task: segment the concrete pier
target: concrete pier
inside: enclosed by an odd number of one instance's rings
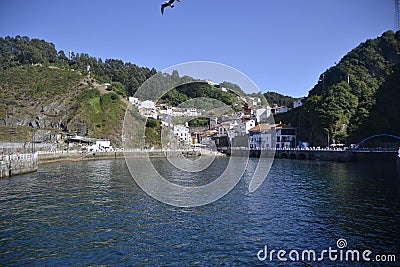
[[[15,175],[29,173],[37,171],[38,167],[38,152],[33,154],[19,154],[5,155],[1,155],[0,162],[0,178],[7,178]]]

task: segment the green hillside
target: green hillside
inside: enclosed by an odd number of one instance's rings
[[[116,125],[122,125],[125,107],[122,97],[115,93],[99,90],[78,72],[70,69],[63,69],[50,65],[24,65],[10,68],[0,71],[0,137],[2,141],[27,141],[31,139],[32,132],[39,129],[45,129],[55,133],[61,131],[101,138],[109,138],[116,142],[120,139],[119,135],[121,131]]]
[[[276,116],[276,120],[292,124],[299,127],[301,139],[308,141],[314,145],[327,145],[328,139],[332,143],[355,143],[370,135],[384,133],[400,135],[400,116],[399,118],[400,86],[399,72],[400,68],[400,32],[387,31],[381,37],[364,42],[344,56],[338,64],[330,68],[321,75],[318,83],[310,92],[302,107],[280,115]]]
[[[57,133],[61,132],[97,138],[109,138],[115,147],[121,145],[121,133],[126,108],[128,103],[126,97],[134,95],[138,88],[149,78],[155,74],[159,75],[158,83],[161,90],[165,88],[173,88],[180,84],[185,84],[165,94],[161,102],[177,105],[191,98],[198,97],[208,97],[215,98],[229,105],[239,106],[236,95],[230,92],[223,92],[218,88],[196,81],[191,77],[186,76],[180,77],[177,71],[173,71],[171,75],[158,73],[154,68],[150,69],[116,59],[108,59],[104,60],[87,55],[72,52],[67,58],[63,50],[57,51],[54,44],[38,39],[31,39],[25,36],[0,38],[0,141],[31,141],[34,134],[36,141],[50,141]],[[142,99],[152,99],[151,94],[156,93],[152,87],[147,90],[141,90],[147,94]],[[157,132],[159,127],[149,127],[148,132],[153,133],[154,139],[158,139]],[[237,85],[225,81],[224,86],[229,86],[241,91]],[[90,66],[90,76],[87,70],[87,66]],[[150,135],[149,142],[153,142]]]
[[[150,69],[116,59],[103,60],[85,54],[71,53],[68,58],[62,50],[57,51],[54,45],[43,40],[18,36],[0,38],[0,141],[29,141],[33,133],[43,129],[55,133],[60,131],[100,138],[110,138],[115,146],[121,143],[121,128],[127,104],[126,97],[134,94],[140,86],[152,75],[160,74],[159,88],[175,88],[163,96],[161,102],[177,105],[191,98],[204,97],[214,98],[236,109],[241,109],[243,104],[236,98],[236,92],[242,92],[237,86],[226,81],[220,85],[234,90],[224,93],[220,88],[199,82],[188,76],[180,77],[176,70],[171,75],[158,73],[154,68]],[[321,74],[319,82],[311,90],[302,107],[277,115],[275,120],[299,127],[299,139],[307,141],[314,145],[326,145],[329,139],[329,143],[354,143],[369,135],[381,133],[400,134],[400,104],[400,32],[395,33],[388,31],[378,38],[364,42],[344,56],[340,62]],[[287,106],[295,99],[268,91],[265,95],[269,102]],[[91,72],[89,77],[86,71],[89,64]],[[152,90],[143,90],[142,93],[152,93]],[[200,103],[207,106],[214,103]],[[146,99],[152,99],[150,94]]]
[[[293,102],[297,99],[293,97],[280,94],[280,93],[268,91],[269,92],[267,92],[263,94],[265,98],[270,105],[276,104],[280,106],[286,106],[291,107],[293,106]]]

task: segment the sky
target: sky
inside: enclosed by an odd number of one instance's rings
[[[306,96],[319,79],[320,74],[332,66],[360,43],[379,36],[387,30],[394,30],[394,0],[252,0],[248,1],[230,0],[183,0],[175,3],[175,7],[165,9],[165,14],[161,15],[160,6],[165,0],[41,0],[0,0],[0,33],[2,37],[19,35],[42,39],[55,44],[57,50],[72,51],[79,53],[86,53],[99,59],[114,58],[146,67],[162,70],[174,65],[194,61],[209,61],[224,64],[238,70],[254,82],[262,92],[273,91],[296,97]]]

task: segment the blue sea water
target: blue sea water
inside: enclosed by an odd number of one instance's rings
[[[256,254],[267,246],[269,252],[273,250],[314,250],[319,252],[330,247],[337,249],[337,239],[346,239],[347,245],[342,249],[372,250],[371,257],[379,254],[395,255],[398,265],[400,260],[400,177],[395,162],[375,163],[341,163],[288,160],[275,160],[267,179],[255,193],[249,193],[246,187],[256,160],[251,159],[248,168],[239,184],[229,193],[217,201],[205,206],[190,208],[180,208],[161,203],[147,195],[133,180],[123,160],[112,160],[69,162],[41,165],[37,173],[18,176],[0,181],[0,266],[100,266],[272,266],[276,265],[313,266],[322,264],[314,261],[285,262],[279,261],[276,254],[262,262]],[[372,262],[346,262],[330,261],[326,255],[322,265],[341,266],[365,265],[370,267]],[[154,164],[174,177],[182,177],[178,170],[169,170],[165,159],[152,159]],[[210,173],[218,174],[229,159],[217,159],[204,180],[210,181]],[[195,181],[201,182],[201,176],[193,174]],[[396,263],[384,263],[395,267]]]

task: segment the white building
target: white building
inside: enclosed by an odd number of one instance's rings
[[[90,151],[109,151],[113,149],[113,148],[110,143],[110,140],[96,140],[95,144],[91,145],[89,148]]]
[[[249,119],[251,120],[244,120],[243,124],[245,125],[245,134],[248,134],[250,129],[254,127],[255,127],[255,122],[256,124],[255,120]]]
[[[233,135],[233,131],[234,127],[238,125],[238,124],[230,122],[231,121],[225,121],[227,122],[223,122],[219,124],[218,125],[217,129],[218,131],[218,135],[225,135],[231,137]]]
[[[185,114],[185,110],[181,108],[172,107],[172,116],[177,117],[183,117]]]
[[[172,107],[171,110],[171,115],[175,117],[194,117],[201,116],[201,111],[198,110],[194,108],[184,108]]]
[[[157,119],[158,115],[158,113],[156,109],[154,108],[149,108],[139,107],[139,114],[144,117],[146,118],[150,118]]]
[[[202,116],[201,115],[201,111],[196,110],[198,109],[192,108],[187,108],[185,112],[185,116],[192,117]]]
[[[216,116],[215,118],[210,118],[209,121],[210,129],[215,129],[217,124],[218,124],[218,120]]]
[[[150,118],[157,119],[158,113],[158,112],[156,108],[155,102],[148,100],[146,100],[141,102],[140,103],[138,107],[138,108],[140,115],[146,118]]]
[[[220,119],[221,119],[221,122],[229,122],[233,124],[237,124],[236,125],[241,123],[242,119],[240,115],[235,114],[231,114],[229,115],[222,115]]]
[[[275,147],[275,143],[273,143],[274,138],[273,137],[274,135],[272,130],[273,126],[272,124],[260,124],[256,126],[249,130],[249,149],[252,150],[263,150],[272,149]]]
[[[178,137],[179,141],[187,143],[191,143],[191,137],[189,132],[189,128],[183,125],[175,125],[173,129],[173,131],[174,135]]]
[[[171,127],[173,126],[172,117],[171,115],[167,114],[159,114],[157,118],[157,120],[161,121],[161,125],[164,127]]]
[[[171,115],[172,117],[173,111],[172,107],[171,107],[166,104],[161,104],[160,107],[159,112],[160,114],[164,114]]]
[[[155,102],[148,100],[144,100],[146,101],[143,101],[140,103],[139,108],[155,109]]]
[[[277,149],[287,148],[291,148],[296,146],[296,141],[297,129],[283,124],[260,124],[249,130],[249,149],[252,150]]]
[[[234,127],[235,132],[235,136],[240,136],[248,134],[250,129],[254,127],[255,127],[255,120],[251,119],[246,119],[242,121],[244,122],[239,123],[238,125]]]
[[[138,98],[134,97],[129,97],[128,100],[132,105],[138,107],[140,104],[140,102]]]
[[[255,120],[247,119],[249,120],[245,120],[237,125],[233,127],[233,129],[231,132],[230,140],[231,139],[240,136],[244,136],[248,134],[250,129],[254,127],[255,127]]]
[[[297,100],[293,102],[293,108],[297,108],[303,105],[304,98],[299,98],[301,99],[297,99]]]
[[[257,105],[261,104],[261,99],[258,97],[247,97],[249,98],[245,101],[251,106],[257,106]]]
[[[274,108],[273,111],[274,111],[273,113],[275,114],[284,113],[288,111],[290,109],[286,106],[278,106]]]
[[[210,85],[212,86],[219,85],[213,81],[209,80],[205,80],[205,82],[206,82]]]
[[[254,109],[251,111],[253,116],[252,117],[259,123],[267,121],[267,120],[272,114],[271,108],[269,107],[265,108]]]

